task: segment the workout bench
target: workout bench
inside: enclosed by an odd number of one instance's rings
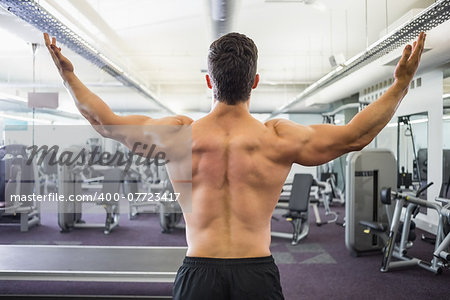
[[[309,206],[310,192],[313,181],[313,176],[310,174],[296,174],[295,173],[291,191],[288,198],[287,213],[281,216],[293,225],[293,233],[275,232],[271,232],[271,235],[275,237],[288,238],[292,239],[291,244],[296,245],[309,234],[309,214],[308,210]],[[282,202],[275,207],[280,208],[286,208],[286,204]],[[285,199],[282,198],[281,201]],[[277,220],[274,216],[273,218]]]

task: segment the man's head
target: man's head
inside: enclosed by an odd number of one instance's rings
[[[218,101],[231,105],[246,101],[249,99],[252,88],[256,88],[259,78],[256,74],[257,64],[257,47],[251,39],[242,34],[236,33],[230,33],[223,36],[211,44],[208,56],[208,69],[209,73],[206,77],[208,85],[214,92],[214,98]]]

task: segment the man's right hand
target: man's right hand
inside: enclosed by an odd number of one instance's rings
[[[65,81],[67,76],[68,75],[74,72],[74,68],[71,62],[66,57],[61,54],[61,48],[57,47],[56,44],[56,39],[57,38],[53,37],[51,42],[48,34],[44,32],[44,38],[46,47],[47,47],[56,66],[61,76]]]
[[[418,40],[413,43],[412,50],[410,45],[408,45],[404,48],[402,56],[396,67],[394,73],[394,77],[397,83],[406,89],[414,76],[419,64],[422,52],[423,52],[425,39],[426,35],[424,32],[421,32],[418,38]]]

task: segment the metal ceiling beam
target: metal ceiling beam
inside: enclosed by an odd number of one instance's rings
[[[270,118],[286,112],[295,105],[303,101],[308,97],[322,89],[363,67],[403,45],[409,42],[418,36],[421,31],[425,32],[430,30],[450,19],[450,0],[438,0],[410,21],[388,35],[373,44],[365,51],[345,62],[344,66],[340,66],[312,84],[291,101],[272,112]]]
[[[10,12],[43,32],[47,32],[51,35],[56,37],[61,43],[109,74],[125,85],[135,89],[138,92],[143,95],[164,110],[171,114],[177,114],[168,107],[157,100],[153,92],[142,83],[127,73],[113,61],[100,52],[100,51],[83,39],[51,14],[43,7],[33,0],[0,0],[0,5]]]
[[[86,36],[92,40],[96,40],[96,38],[95,34],[88,29],[82,24],[73,16],[69,13],[60,5],[60,0],[59,3],[55,0],[47,0],[45,1],[54,8],[58,14],[59,14],[73,24],[75,24],[79,30],[81,30]]]
[[[109,43],[117,48],[121,53],[130,52],[129,48],[122,39],[110,26],[94,8],[85,0],[69,0],[69,3],[76,9],[95,27],[96,27],[109,42]],[[55,0],[46,0],[50,3],[55,3]]]

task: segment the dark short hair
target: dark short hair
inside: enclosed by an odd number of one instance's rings
[[[237,33],[230,33],[221,37],[212,43],[209,49],[208,60],[208,69],[210,77],[212,81],[215,99],[230,105],[234,105],[240,102],[245,102],[250,96],[251,91],[255,78],[257,66],[257,48],[254,42],[245,35]]]

